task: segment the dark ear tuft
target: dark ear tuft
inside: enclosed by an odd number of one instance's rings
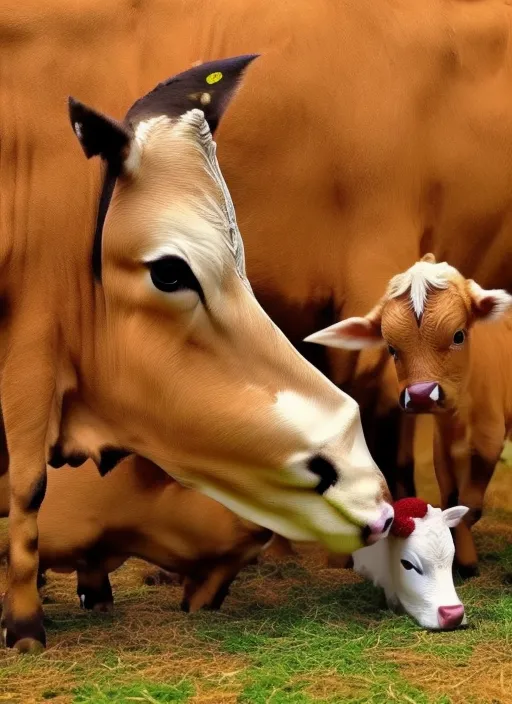
[[[258,55],[251,54],[203,63],[177,75],[161,83],[134,104],[127,115],[127,122],[134,125],[141,121],[155,116],[166,115],[170,117],[178,117],[190,110],[196,108],[203,111],[211,132],[214,133],[221,118],[233,96],[244,71],[247,67]]]
[[[131,131],[121,123],[94,110],[69,96],[69,113],[72,126],[87,158],[99,155],[105,160],[114,165],[120,165],[127,155],[132,137]]]

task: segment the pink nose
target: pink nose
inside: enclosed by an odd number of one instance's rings
[[[438,620],[439,624],[442,629],[452,629],[460,626],[464,617],[464,606],[460,603],[459,605],[447,606],[442,606],[438,608]]]
[[[386,536],[389,529],[393,521],[394,515],[394,510],[392,506],[388,504],[385,504],[384,508],[378,520],[366,526],[363,530],[363,534],[366,544],[372,544],[381,538]]]
[[[400,403],[405,410],[417,412],[425,412],[435,407],[441,405],[444,396],[442,388],[437,382],[420,382],[409,386],[403,391],[400,397]]]

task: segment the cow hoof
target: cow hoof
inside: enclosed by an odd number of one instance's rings
[[[17,620],[12,619],[5,615],[2,620],[2,634],[5,647],[16,649],[18,652],[26,654],[30,653],[35,654],[44,650],[46,643],[46,636],[44,628],[42,624],[42,617],[35,617],[31,619]]]
[[[39,641],[32,638],[22,638],[15,643],[14,648],[21,654],[26,654],[35,655],[39,654],[44,651],[45,647],[44,644]]]
[[[471,578],[478,577],[480,573],[478,565],[474,564],[467,565],[457,564],[454,568],[456,573],[462,580],[466,580]]]
[[[186,613],[189,613],[190,611],[190,604],[188,599],[184,598],[183,599],[180,605],[180,610]]]
[[[83,593],[79,596],[80,600],[80,606],[82,609],[99,613],[112,613],[114,606],[113,601],[94,601],[94,595]]]
[[[112,613],[114,609],[114,605],[113,602],[97,602],[92,608],[93,612],[102,613]]]

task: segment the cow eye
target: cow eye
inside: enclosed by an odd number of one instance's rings
[[[388,346],[388,351],[391,356],[396,360],[398,356],[397,351],[393,346],[389,345]]]
[[[177,256],[165,256],[148,263],[151,279],[154,286],[159,290],[166,293],[174,293],[179,291],[192,290],[197,292],[203,300],[204,296],[200,284],[188,264],[181,258]]]
[[[454,333],[453,339],[453,343],[458,346],[463,344],[465,340],[465,333],[463,330],[459,330]]]
[[[423,574],[422,570],[417,567],[409,561],[402,558],[401,562],[402,566],[408,571],[413,570],[417,572],[417,573],[421,575]]]

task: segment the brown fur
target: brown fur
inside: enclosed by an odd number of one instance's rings
[[[253,51],[263,53],[219,131],[219,156],[234,197],[248,252],[248,272],[258,296],[287,335],[333,379],[358,397],[357,354],[321,353],[298,343],[303,337],[341,317],[366,312],[389,278],[430,248],[485,285],[506,286],[510,281],[510,209],[511,173],[507,147],[512,141],[511,105],[507,98],[511,72],[508,4],[499,0],[447,3],[443,0],[396,2],[309,0],[288,3],[260,0],[251,3],[221,0],[113,2],[93,0],[14,3],[8,0],[0,8],[1,262],[2,295],[7,302],[0,343],[3,366],[2,398],[11,448],[25,448],[11,458],[20,518],[12,521],[19,538],[17,592],[12,608],[23,619],[33,618],[38,607],[35,595],[35,521],[27,518],[24,506],[43,470],[48,442],[58,433],[60,403],[65,391],[76,384],[76,360],[99,333],[90,322],[105,306],[104,292],[93,289],[84,262],[89,259],[99,177],[97,169],[87,169],[70,138],[64,107],[69,92],[120,119],[131,103],[158,81],[199,61]],[[74,434],[87,435],[91,448],[119,439],[110,433],[110,400],[104,399],[92,430],[84,412]],[[379,375],[370,378],[378,396]],[[79,367],[79,380],[90,370]],[[98,355],[90,348],[89,362]],[[35,81],[33,66],[41,69]]]
[[[40,570],[78,571],[78,595],[86,595],[84,607],[100,611],[111,610],[113,602],[107,575],[133,556],[146,560],[165,570],[178,573],[184,578],[184,608],[192,613],[203,606],[222,605],[221,596],[242,567],[255,559],[272,536],[271,532],[241,519],[217,502],[191,489],[184,488],[153,464],[141,458],[129,457],[105,478],[100,477],[94,464],[89,461],[80,470],[67,467],[48,470],[48,488],[38,516]],[[8,484],[6,475],[0,482],[0,512],[4,517],[8,512]]]

